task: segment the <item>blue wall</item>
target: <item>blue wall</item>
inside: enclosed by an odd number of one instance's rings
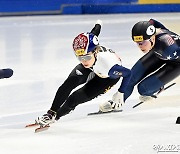
[[[60,10],[61,6],[65,4],[67,5],[69,4],[73,5],[80,4],[99,4],[116,3],[129,3],[137,0],[0,0],[0,12],[20,12],[37,11],[55,11]]]
[[[152,4],[154,5],[148,4],[138,4],[138,0],[0,0],[0,15],[18,15],[39,14],[90,14],[111,13],[138,13],[157,12],[180,12],[180,4]]]
[[[161,12],[180,12],[180,4],[164,4],[154,5],[156,4],[148,5],[130,4],[118,4],[120,5],[114,4],[116,5],[110,4],[112,5],[83,5],[69,6],[65,6],[63,9],[62,15],[63,14],[72,14],[73,11],[73,14],[100,14],[117,13],[144,13]]]

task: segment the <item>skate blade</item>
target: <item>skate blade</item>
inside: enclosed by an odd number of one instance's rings
[[[124,111],[122,110],[112,110],[114,111],[103,112],[101,111],[89,113],[87,114],[88,116],[93,115],[106,114],[120,112]]]
[[[29,124],[24,127],[26,128],[33,127],[38,126],[40,126],[36,123],[31,123],[33,124]]]
[[[42,127],[41,125],[40,127],[35,129],[35,133],[43,132],[44,131],[48,130],[50,126],[49,125]]]

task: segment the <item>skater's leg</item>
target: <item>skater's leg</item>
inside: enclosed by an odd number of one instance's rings
[[[68,97],[72,90],[74,89],[81,84],[85,83],[89,77],[91,75],[92,78],[94,77],[91,74],[94,73],[89,69],[84,68],[80,63],[79,65],[75,67],[68,77],[64,82],[58,89],[57,91],[51,107],[51,110],[56,111],[59,109],[59,108],[65,101]]]
[[[91,100],[96,97],[106,92],[115,84],[117,83],[119,79],[112,79],[106,78],[104,79],[97,76],[94,77],[94,78],[81,88],[70,95],[66,101],[60,109],[58,110],[57,115],[57,119],[64,115],[69,113],[72,110],[78,105]]]

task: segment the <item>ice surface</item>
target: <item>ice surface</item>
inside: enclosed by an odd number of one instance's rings
[[[52,126],[48,131],[36,134],[34,133],[34,129],[29,128],[25,130],[24,126],[29,123],[34,121],[37,116],[41,115],[48,110],[51,105],[57,89],[63,82],[74,66],[78,63],[72,51],[72,39],[81,32],[90,31],[97,19],[101,19],[104,22],[100,36],[100,43],[115,50],[122,57],[123,65],[130,68],[142,55],[142,54],[131,40],[131,29],[134,23],[140,20],[147,20],[154,18],[164,23],[167,27],[180,34],[180,13],[169,13],[167,14],[127,14],[100,15],[56,16],[9,17],[0,18],[0,60],[1,68],[12,68],[14,71],[14,76],[9,79],[0,80],[0,153],[5,154],[53,154],[57,153],[66,154],[153,154],[158,153],[157,147],[164,149],[177,147],[177,152],[167,152],[170,153],[180,153],[180,125],[175,125],[175,120],[180,114],[180,78],[174,81],[178,84],[166,91],[153,103],[144,104],[133,110],[132,106],[138,103],[138,95],[136,89],[127,102],[122,113],[114,113],[105,115],[91,116],[87,116],[87,113],[98,110],[98,104],[111,98],[112,94],[115,93],[119,85],[112,88],[108,93],[89,102],[78,106],[72,113],[64,117]]]

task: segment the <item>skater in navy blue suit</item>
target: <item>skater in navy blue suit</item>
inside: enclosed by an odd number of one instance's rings
[[[154,94],[162,88],[168,83],[179,76],[180,72],[180,36],[169,30],[163,25],[159,22],[153,19],[148,20],[150,21],[141,21],[135,24],[132,29],[132,40],[137,43],[137,44],[140,49],[145,55],[137,61],[131,70],[131,78],[124,94],[125,96],[125,101],[132,93],[136,84],[140,95],[140,101],[145,102],[153,99]]]

